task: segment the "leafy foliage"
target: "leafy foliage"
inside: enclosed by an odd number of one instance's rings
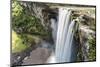
[[[16,31],[18,33],[34,33],[42,35],[40,34],[46,34],[45,31],[44,27],[42,26],[39,19],[34,16],[28,14],[28,11],[26,14],[24,7],[20,5],[20,3],[16,1],[14,1],[12,5],[12,26],[15,32]]]
[[[90,46],[89,51],[89,57],[88,55],[89,61],[95,61],[96,59],[96,41],[95,37],[89,37],[89,42],[88,40],[89,44],[89,48]]]
[[[34,37],[36,36],[45,37],[43,36],[48,37],[50,33],[47,31],[45,29],[40,22],[40,19],[36,18],[35,16],[31,15],[28,13],[28,9],[27,9],[21,5],[19,4],[21,3],[15,0],[12,0],[12,28],[14,32],[12,32],[12,51],[15,52],[20,52],[26,49],[32,45],[33,44],[35,44],[39,42],[40,41],[39,37]]]
[[[24,45],[23,40],[19,37],[20,36],[15,33],[17,32],[12,31],[12,53],[20,52],[24,50],[30,46],[25,44]]]

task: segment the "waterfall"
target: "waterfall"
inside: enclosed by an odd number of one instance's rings
[[[56,40],[57,30],[57,21],[56,20],[52,18],[50,21],[51,21],[52,34],[52,38],[53,38],[55,44]]]
[[[75,53],[71,51],[75,51],[73,50],[74,46],[73,48],[74,43],[73,45],[74,40],[73,36],[75,32],[75,29],[77,26],[75,22],[75,20],[71,20],[71,12],[72,14],[71,10],[64,8],[59,8],[59,12],[58,25],[57,33],[56,46],[55,53],[56,57],[56,61],[57,63],[62,62],[72,62],[72,55],[75,56],[71,53]]]

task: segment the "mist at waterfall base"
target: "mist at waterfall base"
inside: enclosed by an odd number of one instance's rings
[[[50,58],[48,63],[55,63],[70,62],[75,62],[77,58],[77,44],[75,43],[74,34],[76,29],[77,31],[77,23],[76,25],[75,20],[71,20],[71,17],[72,11],[68,10],[70,9],[63,8],[59,8],[59,11],[57,19],[58,17],[58,21],[57,21],[53,18],[52,17],[51,22],[52,34],[55,46],[55,49],[53,54]]]

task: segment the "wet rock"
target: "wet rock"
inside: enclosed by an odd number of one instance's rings
[[[35,64],[42,64],[46,63],[47,60],[51,53],[51,51],[46,48],[36,48],[38,49],[33,50],[30,55],[28,59],[27,60],[23,60],[23,64],[22,65]]]

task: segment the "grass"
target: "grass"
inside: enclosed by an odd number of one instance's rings
[[[24,50],[29,47],[29,46],[23,43],[22,39],[20,39],[16,33],[17,32],[12,31],[12,53],[15,53],[20,52]]]

